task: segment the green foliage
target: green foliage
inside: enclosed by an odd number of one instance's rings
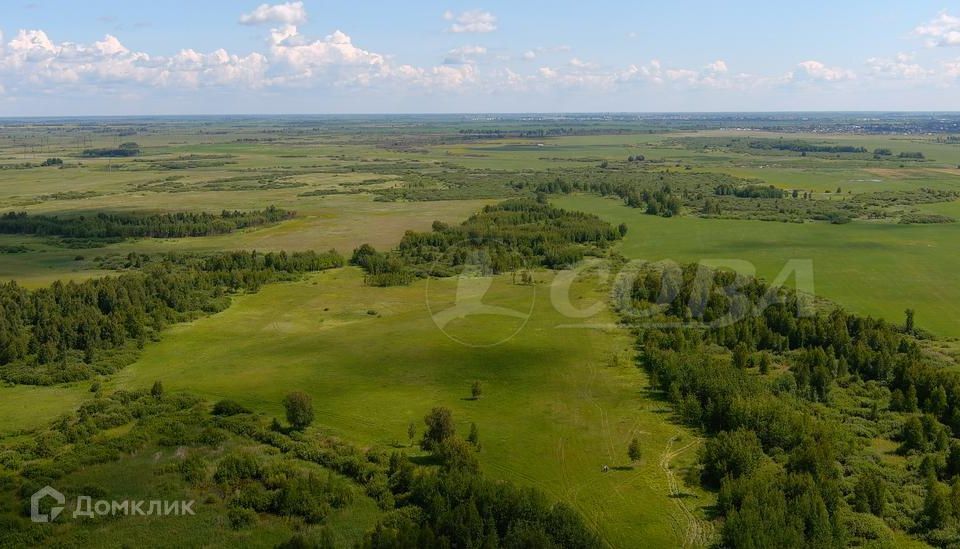
[[[236,530],[240,530],[251,527],[256,525],[258,520],[258,516],[256,512],[250,509],[242,507],[231,507],[227,513],[227,518],[232,529]]]
[[[240,414],[246,414],[251,413],[251,410],[234,401],[228,399],[219,401],[215,404],[212,410],[213,415],[220,416],[232,416]]]
[[[303,430],[313,422],[314,418],[314,412],[312,402],[312,398],[307,394],[301,391],[297,391],[286,395],[283,403],[286,413],[287,420],[295,430]]]
[[[635,437],[631,439],[631,440],[628,446],[627,453],[629,458],[631,462],[636,462],[640,460],[642,456],[642,449],[641,444],[639,438]]]
[[[485,274],[498,274],[535,266],[562,268],[580,262],[586,254],[605,247],[623,236],[618,230],[596,217],[559,209],[530,200],[517,199],[486,207],[457,227],[435,222],[431,233],[406,232],[397,249],[389,253],[378,252],[372,246],[365,244],[354,250],[350,263],[362,267],[367,273],[365,280],[369,286],[407,285],[416,277],[453,275],[456,269],[468,264],[477,266]]]
[[[224,484],[235,484],[241,481],[262,478],[263,471],[257,458],[251,454],[245,453],[235,453],[227,456],[219,462],[213,478],[217,483]]]
[[[256,291],[266,282],[288,279],[298,274],[342,266],[343,258],[334,251],[323,254],[311,252],[284,253],[231,252],[202,258],[172,255],[142,266],[140,255],[131,254],[130,260],[143,267],[143,271],[79,282],[56,282],[48,288],[27,290],[12,282],[0,286],[0,379],[17,384],[46,385],[88,379],[95,375],[112,373],[134,360],[138,348],[168,325],[222,310],[229,301],[227,294],[241,290]]]
[[[106,148],[86,149],[82,151],[81,156],[87,158],[110,157],[132,157],[137,156],[141,153],[140,146],[136,143],[132,142],[123,143],[115,148]]]
[[[721,431],[714,437],[707,441],[702,450],[699,459],[703,467],[701,477],[704,483],[714,486],[719,486],[721,481],[728,478],[735,479],[752,473],[762,464],[764,457],[764,452],[756,433],[751,430],[741,428],[734,431]]]
[[[424,421],[426,425],[426,429],[421,443],[421,447],[428,451],[432,451],[434,447],[455,435],[455,427],[453,422],[452,413],[448,408],[442,407],[435,407],[425,416]]]
[[[452,435],[435,444],[432,451],[444,470],[452,471],[467,472],[474,474],[478,473],[480,469],[479,461],[476,455],[476,446],[454,435]]]
[[[705,486],[720,486],[718,508],[725,519],[721,535],[726,546],[836,546],[845,544],[852,531],[840,517],[852,511],[875,514],[900,528],[919,517],[917,533],[930,541],[953,539],[949,534],[956,525],[950,491],[939,479],[960,474],[960,444],[950,438],[960,430],[960,374],[940,367],[921,353],[917,341],[900,327],[880,320],[852,315],[841,310],[803,314],[798,296],[792,291],[771,288],[751,278],[740,282],[737,296],[730,297],[724,289],[732,287],[729,273],[715,272],[706,290],[696,284],[710,278],[693,266],[674,269],[648,267],[634,280],[630,294],[635,308],[643,309],[666,294],[669,298],[656,304],[669,321],[685,320],[687,327],[666,331],[645,326],[639,330],[643,364],[655,385],[673,402],[681,418],[713,435],[700,451],[701,477]],[[884,464],[875,465],[857,451],[883,435],[901,440],[900,450],[912,461],[915,474]],[[771,381],[753,375],[743,366],[759,353],[776,356],[790,365],[790,374]],[[925,503],[888,502],[887,487],[891,476],[916,488],[898,487],[903,494],[924,485]],[[885,393],[890,395],[890,408],[902,418],[902,428],[881,410]],[[739,311],[736,321],[708,325],[732,309]],[[848,401],[857,393],[863,396],[862,408],[852,408]],[[734,361],[725,361],[716,348],[733,350]]]
[[[475,380],[471,386],[471,397],[475,400],[479,399],[483,393],[483,386],[481,381]]]
[[[22,234],[46,236],[57,236],[76,239],[162,238],[198,237],[229,233],[241,229],[275,223],[293,218],[296,213],[271,206],[263,210],[247,212],[225,210],[219,214],[181,212],[162,214],[116,214],[100,213],[94,216],[82,216],[63,218],[38,215],[29,215],[25,212],[11,212],[0,216],[0,234]]]

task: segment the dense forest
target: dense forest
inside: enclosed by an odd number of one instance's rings
[[[307,252],[285,253],[230,252],[204,257],[171,254],[152,261],[142,255],[130,259],[143,269],[115,277],[107,277],[80,282],[56,282],[47,288],[28,290],[11,281],[0,286],[0,378],[9,383],[47,385],[89,378],[96,374],[110,373],[132,361],[131,354],[168,325],[227,308],[230,293],[257,291],[264,283],[290,279],[302,273],[343,266],[344,260],[335,250],[324,253]]]
[[[528,199],[515,199],[485,208],[457,226],[434,221],[432,233],[407,231],[396,249],[387,253],[377,251],[369,245],[364,245],[354,251],[351,263],[362,267],[367,273],[367,284],[379,286],[406,284],[418,277],[433,276],[450,276],[465,264],[474,264],[490,275],[538,267],[560,268],[577,263],[586,255],[599,253],[626,233],[626,226],[614,227],[592,215],[555,208],[547,204]]]
[[[891,528],[906,531],[938,546],[956,546],[960,535],[960,374],[941,368],[934,358],[923,352],[911,310],[903,327],[834,309],[812,312],[803,296],[720,270],[705,278],[702,268],[663,265],[646,269],[621,293],[624,318],[636,327],[642,364],[656,386],[673,405],[679,420],[710,435],[700,457],[701,483],[718,491],[718,513],[723,517],[722,542],[729,547],[838,547],[853,543],[890,543]],[[902,460],[891,460],[876,449],[884,439],[896,443]]]
[[[294,212],[270,206],[263,210],[245,212],[224,210],[219,214],[186,212],[155,214],[131,213],[100,213],[89,216],[64,217],[37,215],[30,215],[25,212],[11,212],[0,216],[0,234],[19,234],[60,237],[78,239],[116,239],[150,237],[161,238],[196,237],[229,233],[238,230],[287,220],[295,216]]]

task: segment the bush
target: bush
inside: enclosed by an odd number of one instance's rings
[[[222,416],[231,416],[251,413],[251,410],[250,410],[236,402],[231,400],[221,400],[215,404],[212,411],[213,415]]]
[[[193,485],[197,485],[206,480],[207,474],[207,463],[205,459],[196,453],[192,453],[178,465],[178,470],[184,480]]]
[[[238,530],[252,526],[256,524],[258,520],[258,516],[256,512],[250,509],[239,507],[234,507],[228,510],[228,518],[231,528],[235,530]]]
[[[312,403],[312,398],[304,392],[299,391],[288,394],[284,401],[284,405],[288,422],[296,429],[301,430],[307,427],[314,420],[314,413]]]
[[[247,454],[231,454],[223,459],[218,465],[217,471],[214,476],[214,480],[219,483],[231,483],[240,480],[261,478],[262,470],[255,456]]]

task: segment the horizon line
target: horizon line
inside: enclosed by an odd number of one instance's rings
[[[42,119],[95,118],[136,118],[241,117],[295,117],[326,116],[330,117],[369,116],[559,116],[587,115],[602,116],[621,115],[644,116],[683,115],[753,115],[856,114],[897,114],[932,115],[937,114],[960,115],[960,110],[950,110],[871,109],[867,110],[759,110],[649,111],[506,111],[420,112],[365,112],[267,113],[240,112],[230,113],[126,114],[61,114],[39,115],[0,115],[0,120]]]

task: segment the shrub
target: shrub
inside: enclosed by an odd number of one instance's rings
[[[231,483],[239,480],[260,478],[262,474],[262,470],[256,458],[249,454],[231,454],[223,459],[218,465],[217,471],[214,476],[214,480],[219,483]]]
[[[193,485],[197,485],[206,480],[207,472],[207,463],[205,459],[196,453],[192,453],[178,465],[178,469],[183,479]]]
[[[288,422],[296,429],[301,430],[307,427],[314,420],[314,414],[311,397],[304,392],[298,391],[289,394],[284,400],[284,405]]]
[[[256,512],[250,509],[242,507],[234,507],[228,510],[228,518],[231,528],[235,530],[239,530],[245,528],[255,525],[258,521],[258,517]]]
[[[231,400],[221,400],[215,404],[212,411],[213,415],[222,416],[231,416],[251,413],[251,410],[250,410],[236,402]]]

